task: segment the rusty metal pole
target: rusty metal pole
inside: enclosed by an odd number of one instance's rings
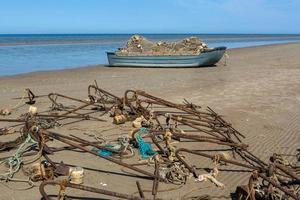
[[[300,196],[297,196],[299,195],[293,193],[289,190],[283,187],[274,181],[270,178],[260,173],[258,173],[258,176],[272,184],[273,186],[279,189],[283,192],[291,197],[295,200],[300,200]]]
[[[235,133],[239,135],[243,138],[245,138],[245,136],[238,131],[229,124],[219,115],[209,107],[207,107],[210,112],[216,117],[216,121],[217,120],[223,124],[223,125],[231,128],[234,132]],[[238,137],[237,135],[236,137]]]
[[[102,93],[105,95],[110,97],[111,98],[115,100],[116,101],[112,103],[121,103],[123,102],[122,98],[118,97],[111,93],[98,87],[98,86],[93,85],[89,85],[88,88],[88,96],[92,96],[91,93],[91,88],[96,89],[94,90]]]
[[[204,136],[190,135],[186,134],[174,133],[174,136],[181,138],[196,140],[196,141],[203,142],[213,143],[223,145],[234,147],[237,147],[242,149],[246,149],[247,147],[247,145],[242,143],[228,142],[223,141],[223,139],[215,138],[207,138]]]
[[[156,177],[153,181],[152,193],[153,197],[154,200],[156,199],[157,192],[158,188],[159,181]],[[157,159],[156,158],[154,159],[155,163],[155,168],[154,175],[157,177],[159,177],[159,164]]]
[[[180,148],[176,150],[175,154],[178,159],[186,166],[191,173],[193,173],[194,177],[196,178],[198,177],[196,172],[195,169],[188,165],[187,162],[184,161],[179,154],[179,152],[185,152],[193,154],[202,156],[207,158],[214,159],[214,156],[200,152],[183,148]],[[260,171],[261,169],[261,168],[244,164],[236,161],[226,159],[222,157],[219,157],[220,161],[224,161],[223,162],[232,164],[238,166],[244,167],[249,169],[256,170]]]
[[[145,198],[144,193],[142,189],[139,181],[136,181],[136,183],[140,197],[143,199]]]
[[[279,169],[285,173],[298,181],[300,181],[300,178],[297,174],[293,172],[289,169],[283,165],[276,162],[275,163],[275,167]]]
[[[0,119],[0,122],[26,122],[25,118],[24,120],[22,119],[21,119]]]
[[[84,151],[92,154],[97,156],[114,163],[138,172],[145,175],[150,177],[155,178],[155,174],[154,176],[153,174],[138,168],[126,163],[122,162],[118,160],[107,156],[103,156],[97,153],[92,151],[87,148],[75,143],[70,141],[66,139],[61,138],[60,135],[55,133],[43,130],[41,132],[47,136],[48,136],[55,139],[65,143],[69,145],[73,146]],[[158,178],[163,181],[164,179],[160,177]]]
[[[162,153],[164,155],[166,155],[166,151],[164,149],[158,142],[154,134],[152,133],[150,133],[150,136],[153,142],[158,148]]]
[[[143,198],[138,197],[126,194],[120,193],[102,189],[92,187],[81,185],[74,184],[64,181],[66,180],[60,181],[54,181],[50,180],[52,181],[45,181],[40,184],[39,189],[39,190],[41,194],[45,200],[52,200],[47,194],[45,191],[45,186],[50,185],[57,185],[61,187],[68,187],[85,191],[94,192],[92,193],[97,193],[109,196],[125,199],[134,200],[143,200]]]
[[[83,100],[67,96],[62,94],[56,93],[50,93],[49,92],[48,97],[52,103],[56,105],[57,106],[59,106],[56,101],[57,100],[54,100],[52,96],[55,96],[64,98],[79,102],[84,103],[88,103],[88,102]]]
[[[208,115],[211,113],[202,112],[191,109],[186,107],[185,105],[181,104],[176,104],[169,101],[165,100],[164,99],[153,96],[145,92],[145,91],[138,90],[136,91],[131,91],[134,92],[138,95],[154,100],[168,107],[176,108],[180,110],[182,110],[188,113],[198,115],[202,114],[204,115]]]
[[[120,154],[121,152],[122,151],[115,150],[111,148],[108,148],[104,146],[99,146],[99,145],[89,141],[83,139],[71,134],[70,136],[72,137],[65,136],[61,135],[59,135],[65,137],[67,139],[72,140],[78,142],[82,144],[87,144],[96,148],[105,150],[115,153]]]

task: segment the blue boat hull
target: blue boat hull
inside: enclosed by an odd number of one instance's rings
[[[226,47],[219,47],[213,49],[207,50],[199,55],[195,55],[169,56],[119,56],[112,52],[107,52],[108,61],[110,66],[127,67],[195,67],[208,66],[216,64],[223,56],[226,50]]]

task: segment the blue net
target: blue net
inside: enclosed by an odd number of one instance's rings
[[[147,134],[149,133],[147,129],[143,127],[141,128],[140,128],[137,134],[136,139],[136,140],[138,144],[139,152],[142,158],[142,159],[146,159],[153,156],[157,155],[157,152],[153,150],[151,144],[146,142],[142,139],[142,134]]]
[[[112,152],[111,152],[107,150],[95,148],[93,148],[92,151],[98,153],[99,155],[108,157],[113,155]],[[105,145],[105,147],[109,148],[113,146],[110,145]]]

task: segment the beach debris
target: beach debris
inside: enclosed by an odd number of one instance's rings
[[[84,169],[81,167],[70,167],[69,175],[70,181],[70,183],[77,184],[81,184],[83,183],[84,173]]]
[[[13,180],[14,176],[21,168],[23,164],[29,164],[33,162],[35,162],[36,158],[35,158],[31,160],[24,160],[22,156],[24,152],[25,152],[29,149],[32,148],[38,144],[38,142],[32,138],[31,134],[27,134],[27,135],[24,142],[22,142],[18,148],[14,153],[13,155],[5,159],[4,160],[4,161],[0,163],[2,165],[4,164],[7,168],[8,170],[5,172],[0,174],[0,181],[7,180],[5,181],[12,180]],[[41,151],[39,151],[38,156],[40,152],[41,154]]]
[[[53,179],[54,177],[54,168],[46,161],[42,161],[44,162],[38,162],[34,163],[29,167],[24,169],[24,173],[31,178],[29,179],[33,181],[33,182],[37,182],[43,180]]]
[[[26,88],[25,91],[27,93],[27,97],[28,101],[24,103],[31,105],[35,104],[36,100],[35,99],[36,97],[32,91],[28,88]],[[40,95],[39,97],[41,97]]]
[[[65,180],[57,181],[50,180],[42,182],[39,187],[39,190],[42,196],[45,200],[51,200],[51,199],[45,191],[45,186],[50,185],[56,185],[60,187],[60,190],[58,196],[59,199],[66,197],[66,189],[69,188],[96,193],[106,195],[112,197],[116,197],[119,199],[138,200],[144,200],[144,198],[142,198],[135,196],[107,190],[92,187],[88,186],[75,184],[71,183],[67,180],[63,179]]]
[[[12,110],[8,108],[4,108],[0,110],[0,115],[5,115],[3,116],[10,115],[12,111]]]
[[[150,41],[144,37],[139,35],[133,35],[127,42],[125,47],[118,50],[116,54],[120,56],[129,56],[142,55],[146,56],[155,55],[163,55],[167,56],[172,55],[198,55],[202,53],[206,49],[209,47],[197,37],[191,37],[183,39],[177,42],[173,42],[159,41],[155,43]]]
[[[106,183],[100,182],[100,185],[104,187],[108,186],[107,185]]]
[[[177,185],[182,185],[187,183],[188,179],[192,178],[192,175],[182,163],[177,161],[178,162],[173,162],[165,167],[167,168],[162,168],[161,172],[160,170],[160,175],[165,178],[168,182]]]
[[[30,105],[28,113],[32,115],[38,114],[37,113],[37,109],[38,111],[37,107],[31,106]]]
[[[35,96],[30,89],[28,89],[28,88],[24,90],[24,95],[22,97],[12,98],[14,99],[18,99],[19,101],[18,103],[13,106],[8,106],[0,110],[0,115],[7,116],[7,115],[11,115],[12,112],[27,104],[31,105],[35,103],[35,99],[34,101]],[[26,98],[26,94],[29,96],[27,97],[29,100],[28,102],[24,102]]]
[[[142,134],[149,134],[148,130],[146,128],[142,127],[143,128],[140,128],[136,135],[136,140],[138,145],[139,151],[140,154],[142,159],[146,159],[152,157],[153,157],[158,153],[152,149],[151,143],[145,142],[142,138]]]
[[[136,181],[136,183],[140,197],[143,199],[145,199],[145,196],[140,183],[139,181]]]
[[[125,115],[121,114],[122,115],[115,115],[113,119],[113,123],[118,125],[119,124],[124,124],[125,123],[127,119]]]
[[[19,131],[21,135],[10,141],[0,140],[0,154],[9,150],[10,156],[1,158],[1,165],[6,171],[0,172],[0,179],[1,183],[20,181],[14,176],[22,170],[28,179],[21,180],[33,187],[33,180],[37,185],[40,181],[40,192],[45,199],[52,199],[43,191],[46,185],[60,185],[59,198],[66,197],[67,187],[71,188],[98,193],[119,198],[132,199],[145,199],[150,198],[141,187],[140,181],[136,183],[139,196],[121,193],[83,185],[84,173],[91,173],[81,167],[82,162],[72,166],[62,162],[56,163],[51,160],[48,155],[61,151],[78,149],[82,154],[87,153],[100,158],[99,164],[107,163],[119,165],[125,175],[138,176],[146,181],[152,181],[151,199],[158,199],[160,195],[159,187],[165,183],[183,186],[192,180],[200,183],[209,180],[221,189],[225,187],[226,180],[217,180],[221,165],[229,168],[233,166],[243,169],[247,174],[252,173],[247,184],[237,187],[237,195],[244,199],[291,199],[300,200],[300,180],[299,151],[294,155],[295,161],[291,161],[285,158],[284,154],[273,154],[268,161],[261,159],[248,150],[248,145],[243,142],[245,136],[237,130],[219,114],[209,107],[205,108],[185,100],[181,103],[175,103],[140,90],[127,90],[123,97],[119,97],[106,90],[99,88],[96,81],[95,85],[88,85],[88,99],[84,98],[84,100],[57,93],[51,93],[47,96],[50,101],[50,110],[37,112],[37,107],[32,106],[18,118],[0,119],[0,122],[12,123],[12,127],[7,125],[0,129],[0,136],[15,131],[15,127],[20,127]],[[107,122],[119,133],[112,139],[108,139],[104,133],[108,129],[107,125],[93,130],[93,134],[89,134],[95,141],[90,141],[74,134],[59,133],[59,126],[66,126],[71,122],[76,124],[77,120],[84,121],[90,120],[99,124]],[[213,164],[208,173],[200,174],[196,166],[199,160],[211,160]],[[226,153],[223,148],[206,152],[205,149],[197,149],[197,146],[189,146],[191,142],[200,144],[205,143],[214,147],[226,147]],[[56,141],[63,143],[68,146],[58,147],[49,146]],[[144,46],[149,43],[142,38],[134,37],[133,42],[143,41]],[[198,44],[196,39],[185,40],[185,44]],[[69,179],[58,180],[57,176],[65,176]],[[136,47],[142,50],[146,49],[143,45]],[[167,46],[162,41],[158,46]],[[51,128],[58,128],[55,132]],[[127,173],[124,168],[131,171]],[[125,162],[126,158],[131,162]],[[101,186],[106,186],[104,182]],[[193,159],[189,159],[192,155]],[[88,182],[87,178],[84,182]]]
[[[132,126],[135,128],[141,128],[142,126],[143,121],[145,124],[146,118],[145,120],[144,116],[140,116],[142,117],[138,117],[132,122]]]
[[[6,135],[15,133],[16,131],[14,127],[3,127],[5,128],[0,128],[0,135]]]
[[[217,176],[219,172],[217,168],[216,167],[208,174],[203,174],[198,176],[198,178],[194,181],[199,182],[201,182],[209,180],[213,183],[218,187],[223,188],[225,188],[225,185],[216,179]]]

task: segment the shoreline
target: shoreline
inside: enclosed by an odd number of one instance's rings
[[[28,72],[15,74],[9,75],[0,75],[0,79],[7,78],[11,78],[21,76],[29,76],[35,74],[47,73],[56,72],[66,72],[75,70],[79,70],[93,68],[98,67],[111,68],[107,65],[109,64],[98,64],[94,65],[89,65],[74,67],[70,66],[70,68],[57,69],[53,70],[47,70]],[[300,42],[286,42],[288,43],[269,44],[252,46],[246,47],[229,48],[228,47],[227,52],[243,50],[260,48],[261,47],[275,47],[284,45],[299,44],[300,44]],[[157,68],[153,68],[149,67],[148,69],[155,69]],[[177,68],[169,68],[172,69],[179,69]],[[113,67],[116,68],[121,68],[119,67]],[[128,68],[130,68],[131,67],[126,67]],[[121,67],[124,68],[126,68],[125,67]]]
[[[284,44],[235,49],[228,51],[230,58],[225,66],[223,60],[213,67],[175,69],[163,68],[119,68],[99,67],[100,65],[70,69],[41,72],[36,72],[0,78],[0,109],[7,107],[12,108],[21,100],[11,100],[15,97],[22,97],[25,88],[30,88],[35,95],[46,95],[50,93],[58,93],[83,100],[88,98],[88,85],[97,80],[99,87],[119,97],[123,97],[126,90],[143,90],[152,95],[177,103],[182,103],[184,99],[203,108],[210,107],[218,113],[236,129],[244,135],[243,143],[248,144],[251,152],[262,160],[268,162],[269,157],[275,153],[294,154],[299,147],[300,135],[300,43]],[[152,188],[153,181],[129,176],[125,173],[120,173],[121,167],[96,158],[94,156],[72,151],[63,151],[50,155],[51,159],[57,162],[63,161],[67,164],[84,167],[85,171],[84,184],[101,187],[100,182],[107,184],[106,189],[114,191],[118,188],[118,192],[132,194],[137,191],[134,181],[139,180],[145,189]],[[159,199],[174,199],[174,195],[179,199],[185,196],[188,191],[193,191],[193,195],[200,195],[209,194],[213,196],[228,196],[236,190],[236,186],[248,184],[250,174],[234,170],[231,166],[220,166],[219,181],[225,184],[225,189],[216,188],[211,182],[195,182],[191,179],[184,185],[175,191],[159,192]],[[55,129],[55,132],[66,134],[71,133],[90,141],[94,140],[84,133],[96,133],[104,128],[110,131],[101,133],[104,137],[126,135],[131,128],[131,123],[125,124],[128,130],[113,124],[111,118],[107,118],[107,122],[102,122],[89,120],[73,124],[69,123]],[[24,191],[10,190],[4,185],[0,183],[0,191],[2,199],[40,199],[40,193],[37,187]],[[199,157],[187,156],[187,160],[197,167],[199,174],[207,173],[206,168],[211,168],[213,163],[208,160]],[[38,98],[34,106],[38,107],[38,112],[48,111],[51,103],[48,97]],[[15,119],[28,111],[29,105],[25,105],[13,111],[11,115],[3,118]],[[189,148],[208,150],[214,149],[211,145],[188,142]],[[15,134],[2,135],[3,141],[12,141],[17,135]],[[160,189],[165,190],[175,187],[168,184],[160,183]],[[87,193],[76,192],[68,194],[86,197]],[[74,101],[60,100],[65,105],[74,105]],[[96,194],[88,193],[89,197],[94,198],[100,197]],[[61,146],[59,142],[51,142],[51,146]],[[17,188],[25,186],[18,182]],[[2,122],[0,128],[8,125]],[[54,187],[49,191],[57,193]],[[142,168],[148,171],[147,165]],[[140,158],[137,154],[135,162]],[[21,171],[18,175],[22,176]]]

